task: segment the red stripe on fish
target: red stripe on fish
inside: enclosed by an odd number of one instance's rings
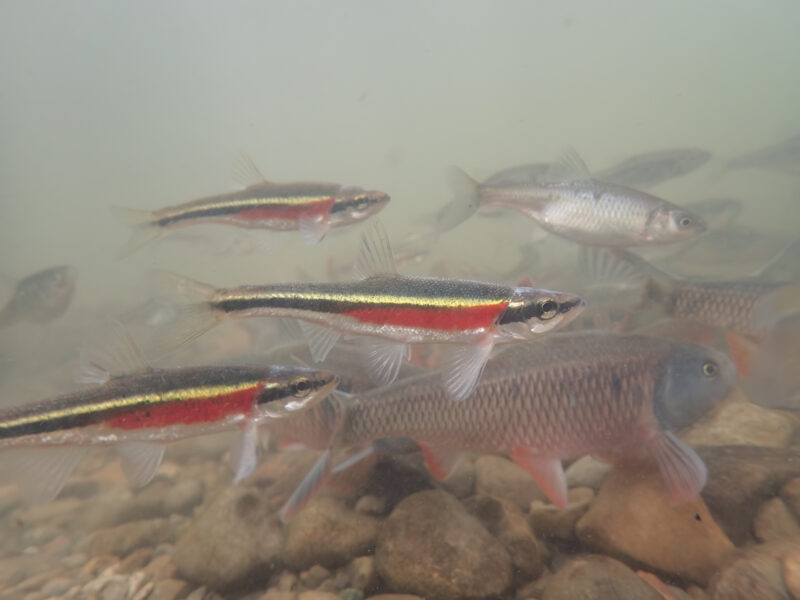
[[[256,395],[264,388],[265,384],[261,382],[251,387],[226,394],[206,397],[194,398],[161,404],[157,404],[120,415],[107,420],[106,424],[113,428],[126,429],[133,429],[216,422],[234,414],[246,414],[250,412]]]
[[[270,206],[257,208],[243,211],[237,214],[242,218],[254,220],[265,219],[298,219],[304,215],[315,216],[327,214],[334,203],[334,198],[330,197],[319,201],[305,204]]]
[[[343,313],[362,322],[409,327],[421,327],[429,329],[454,331],[481,328],[491,326],[507,307],[508,301],[495,304],[453,308],[448,307],[436,308],[421,308],[401,307],[361,308]]]

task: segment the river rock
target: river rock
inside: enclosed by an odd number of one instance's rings
[[[778,560],[765,554],[751,552],[733,561],[716,576],[709,589],[712,600],[791,600],[783,580],[782,567]]]
[[[683,437],[686,442],[693,446],[701,446],[750,445],[754,446],[782,448],[788,445],[794,435],[794,424],[792,420],[779,412],[750,403],[741,394],[737,394],[714,412],[710,419],[699,422],[690,429]]]
[[[205,491],[205,486],[201,480],[188,480],[179,482],[172,486],[166,493],[163,499],[163,510],[165,515],[178,514],[190,514],[193,508],[202,502]]]
[[[800,525],[781,498],[777,497],[765,501],[757,510],[753,523],[754,536],[760,541],[765,542],[796,536],[800,533]]]
[[[373,517],[353,511],[335,498],[322,496],[313,500],[289,523],[285,549],[285,563],[295,570],[302,570],[318,564],[330,568],[335,568],[346,564],[356,557],[364,554],[374,548],[378,527],[378,520]]]
[[[146,600],[177,600],[185,597],[193,589],[191,585],[184,581],[176,579],[166,579],[154,582],[152,590]]]
[[[531,503],[529,511],[529,521],[535,534],[545,540],[553,540],[563,542],[569,542],[575,540],[575,526],[577,522],[587,511],[595,495],[594,491],[588,487],[569,488],[568,495],[568,504],[563,510],[551,504],[536,500]]]
[[[381,528],[375,559],[378,571],[390,589],[419,595],[429,600],[474,599],[498,596],[509,587],[511,580],[511,560],[505,547],[488,532],[478,519],[469,514],[455,498],[443,491],[430,490],[416,493],[400,502]]]
[[[729,559],[734,549],[732,543],[716,524],[702,499],[676,504],[671,500],[660,472],[655,468],[641,472],[621,469],[615,470],[606,478],[597,496],[587,512],[576,524],[576,533],[581,542],[591,548],[636,562],[702,584]]]
[[[587,487],[597,491],[603,480],[611,469],[611,466],[607,463],[588,455],[577,460],[570,465],[565,472],[567,483],[569,488],[578,487]]]
[[[706,464],[709,473],[708,482],[702,493],[703,498],[720,526],[737,546],[751,539],[751,527],[756,510],[765,500],[778,494],[783,485],[800,474],[800,456],[795,449],[762,448],[750,446],[697,447],[698,453]]]
[[[477,495],[464,502],[465,508],[480,520],[491,534],[502,543],[508,552],[511,559],[515,577],[520,582],[526,582],[536,578],[544,571],[545,549],[534,536],[524,515],[515,505],[508,501],[484,495]]]
[[[575,557],[568,562],[550,578],[541,600],[606,600],[610,598],[617,600],[663,600],[662,596],[654,589],[638,577],[630,568],[615,560],[604,556],[594,555]]]
[[[780,491],[780,496],[786,505],[792,512],[795,517],[800,518],[800,476],[787,482]]]
[[[284,539],[282,527],[276,516],[270,513],[268,503],[254,490],[245,486],[228,489],[203,507],[178,540],[175,546],[173,557],[179,571],[187,580],[218,589],[254,585],[266,579],[279,565]]]
[[[476,478],[475,487],[476,493],[483,494],[509,500],[523,511],[527,511],[530,504],[533,500],[545,500],[545,497],[529,473],[505,458],[491,455],[485,455],[478,458],[475,462],[475,474]]]
[[[476,469],[474,460],[465,459],[460,462],[455,471],[442,483],[444,489],[457,498],[461,499],[469,497],[475,493],[476,477]]]
[[[110,554],[121,557],[127,556],[132,551],[142,547],[154,546],[162,542],[174,540],[174,530],[169,519],[160,518],[132,522],[117,526],[96,531],[88,539],[88,548],[93,555]]]
[[[376,587],[378,581],[378,577],[374,559],[372,556],[364,556],[353,559],[348,568],[348,584],[350,588],[365,591],[371,590]]]

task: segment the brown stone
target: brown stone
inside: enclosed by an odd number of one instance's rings
[[[757,553],[750,553],[733,561],[716,576],[709,589],[713,600],[791,600],[783,580],[782,570],[780,562],[774,558],[765,554]]]
[[[139,548],[147,546],[155,546],[160,543],[173,540],[174,532],[168,519],[161,518],[141,521],[135,521],[114,527],[98,530],[90,536],[88,546],[92,554],[111,554],[122,557]]]
[[[475,491],[479,494],[483,494],[511,501],[523,511],[527,511],[530,504],[533,500],[545,500],[545,497],[529,473],[505,458],[491,455],[486,455],[478,458],[475,462]]]
[[[610,598],[617,600],[663,600],[662,596],[654,589],[638,577],[631,569],[619,562],[607,557],[595,555],[588,555],[574,558],[568,562],[550,578],[541,600],[606,600]]]
[[[536,500],[531,503],[529,511],[529,521],[535,534],[545,540],[555,540],[564,542],[571,541],[575,538],[575,526],[577,522],[587,511],[595,495],[593,490],[587,487],[571,488],[568,493],[568,504],[563,510],[551,504]]]
[[[754,519],[753,528],[756,539],[765,542],[796,536],[800,533],[800,524],[780,498],[776,497],[764,502],[759,508]]]

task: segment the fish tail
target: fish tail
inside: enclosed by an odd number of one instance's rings
[[[152,212],[144,210],[138,210],[117,206],[113,206],[112,211],[120,220],[126,223],[134,229],[131,236],[119,253],[119,259],[130,255],[154,239],[160,236],[163,231],[162,227],[154,223]]]
[[[800,312],[800,284],[793,284],[780,287],[759,299],[756,303],[753,313],[753,325],[755,330],[764,332],[773,329],[778,322],[789,315]]]
[[[448,172],[448,179],[453,198],[436,217],[436,233],[441,234],[454,228],[476,213],[480,206],[479,183],[458,167],[449,167]]]

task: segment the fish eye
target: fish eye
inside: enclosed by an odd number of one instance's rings
[[[548,320],[554,317],[558,312],[559,307],[557,302],[551,298],[544,298],[537,301],[537,306],[539,313],[539,318],[543,320]]]
[[[702,369],[704,375],[710,378],[716,377],[719,371],[719,368],[716,362],[712,361],[708,361],[703,364]]]
[[[311,381],[307,378],[297,378],[293,384],[294,396],[299,397],[304,397],[308,394],[311,389]]]
[[[684,228],[686,228],[692,225],[693,224],[693,220],[691,217],[685,216],[679,220],[679,225]]]

